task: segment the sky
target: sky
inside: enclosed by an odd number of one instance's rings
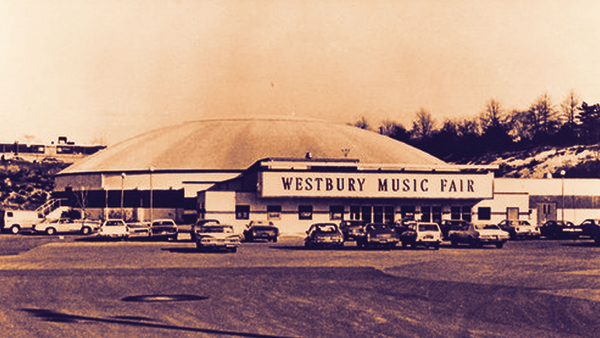
[[[600,2],[593,0],[496,1],[476,0],[223,0],[215,1],[193,0],[0,0],[0,142],[52,142],[62,135],[79,144],[112,144],[164,126],[206,118],[244,116],[291,116],[313,118],[351,124],[364,117],[373,127],[390,120],[410,127],[417,111],[427,109],[440,124],[446,119],[470,118],[478,115],[492,97],[506,109],[525,109],[544,93],[558,106],[572,90],[588,104],[600,103],[600,26],[597,20]]]

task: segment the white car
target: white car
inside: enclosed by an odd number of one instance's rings
[[[502,220],[498,225],[501,229],[509,233],[511,239],[526,238],[539,238],[541,235],[541,229],[536,225],[531,225],[528,221],[524,220]]]
[[[206,249],[210,248],[215,249],[224,249],[232,252],[236,252],[242,237],[234,233],[233,226],[221,224],[210,223],[202,226],[196,230],[195,242],[198,249]]]
[[[100,237],[116,238],[120,238],[124,239],[129,237],[129,228],[123,220],[119,219],[107,219],[101,226],[99,230],[98,235]]]
[[[449,238],[453,247],[456,247],[460,243],[468,244],[474,247],[480,247],[486,244],[494,245],[498,248],[502,248],[503,246],[509,238],[508,232],[501,230],[497,225],[491,224],[489,225],[468,223],[464,225],[454,225],[449,232]]]
[[[94,231],[98,229],[100,223],[92,221],[76,219],[66,218],[60,218],[58,219],[46,220],[33,226],[33,231],[41,233],[45,233],[49,235],[53,235],[57,233],[70,233],[79,232],[82,234],[87,235]]]
[[[437,223],[416,222],[414,223],[409,223],[407,230],[401,233],[400,237],[403,247],[410,246],[414,247],[418,246],[431,247],[437,250],[442,242],[442,233]]]

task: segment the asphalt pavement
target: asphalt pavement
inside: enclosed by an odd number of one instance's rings
[[[493,337],[595,337],[600,329],[600,249],[589,240],[573,241],[541,240],[508,242],[504,249],[441,246],[440,250],[422,249],[360,250],[351,244],[340,250],[308,250],[303,247],[301,238],[289,237],[274,243],[243,243],[237,253],[213,252],[197,252],[193,243],[183,238],[175,242],[131,241],[91,241],[79,236],[52,236],[0,235],[0,244],[4,249],[0,258],[0,321],[4,337],[75,337],[88,336],[111,337]]]

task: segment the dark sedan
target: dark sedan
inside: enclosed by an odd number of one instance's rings
[[[307,231],[307,236],[305,239],[305,247],[309,248],[320,247],[318,248],[328,247],[339,248],[343,247],[343,235],[336,223],[314,223]]]
[[[365,222],[360,220],[345,220],[340,223],[340,228],[344,236],[344,241],[352,241],[356,239],[362,232]]]
[[[357,237],[357,247],[376,247],[393,248],[400,242],[400,238],[393,225],[384,223],[367,223],[363,228],[361,235]]]
[[[566,222],[555,220],[550,220],[543,224],[541,228],[541,235],[551,239],[576,239],[583,235],[583,229],[579,226],[574,225],[572,222]]]
[[[251,221],[243,232],[243,237],[245,241],[250,242],[258,240],[264,240],[269,241],[276,242],[279,234],[279,229],[270,221]]]

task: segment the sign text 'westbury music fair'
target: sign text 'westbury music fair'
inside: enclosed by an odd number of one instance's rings
[[[345,197],[399,197],[422,198],[454,197],[459,198],[490,198],[492,193],[492,175],[432,174],[389,174],[385,175],[370,173],[363,174],[329,173],[285,173],[264,172],[262,178],[262,186],[263,196],[303,196],[326,197],[330,196]]]

